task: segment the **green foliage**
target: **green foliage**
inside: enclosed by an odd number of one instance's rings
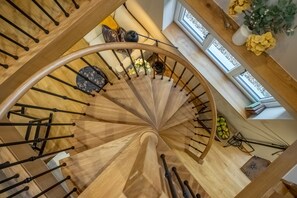
[[[253,34],[263,34],[270,31],[275,34],[279,33],[284,32],[289,36],[294,34],[294,30],[297,26],[293,27],[294,23],[295,14],[297,13],[297,6],[290,0],[278,0],[277,4],[269,5],[266,0],[253,0],[251,5],[251,9],[244,12],[245,16],[244,17],[244,24],[248,26],[252,30]]]

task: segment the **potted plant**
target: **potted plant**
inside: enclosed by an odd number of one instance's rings
[[[260,55],[263,52],[274,47],[276,42],[275,35],[280,33],[284,33],[289,36],[293,35],[296,28],[294,25],[294,19],[297,12],[297,7],[295,3],[291,0],[278,0],[277,3],[273,4],[269,1],[265,0],[231,0],[229,8],[229,14],[233,15],[243,13],[244,15],[244,25],[250,30],[251,34],[247,38],[247,49],[253,51],[256,55]]]

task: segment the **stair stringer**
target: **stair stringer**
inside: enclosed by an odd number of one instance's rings
[[[107,91],[106,92],[102,92],[101,95],[118,105],[140,118],[146,122],[152,124],[149,116],[136,96],[127,82],[123,77],[121,80],[115,80],[112,85],[106,85],[105,87]]]
[[[125,136],[104,144],[85,151],[69,157],[63,160],[63,162],[67,163],[67,167],[62,169],[64,175],[70,175],[73,183],[78,189],[80,193],[87,188],[104,170],[106,168],[122,153],[122,151],[126,149],[134,139],[134,137],[139,135],[138,134],[142,132],[141,131],[131,134]]]

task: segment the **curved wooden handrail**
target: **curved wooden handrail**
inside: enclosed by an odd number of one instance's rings
[[[206,156],[207,152],[209,151],[215,136],[217,112],[213,96],[207,83],[203,76],[192,65],[182,58],[175,54],[155,46],[136,43],[107,43],[93,46],[82,49],[62,57],[51,63],[46,66],[30,76],[29,78],[18,87],[15,87],[13,92],[9,95],[4,92],[1,93],[4,99],[0,105],[0,121],[20,98],[32,87],[44,77],[53,72],[53,71],[66,64],[81,57],[94,53],[108,50],[125,49],[137,49],[146,50],[154,52],[158,54],[164,55],[177,61],[182,65],[188,69],[199,81],[204,88],[207,95],[209,99],[212,112],[212,119],[213,121],[212,126],[212,130],[209,141],[205,149],[199,158],[202,159]]]

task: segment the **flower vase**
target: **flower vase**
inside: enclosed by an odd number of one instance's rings
[[[252,34],[252,31],[245,25],[241,25],[239,29],[234,33],[232,37],[232,41],[235,45],[240,46],[244,44],[245,44],[246,40],[247,40],[248,36]]]

